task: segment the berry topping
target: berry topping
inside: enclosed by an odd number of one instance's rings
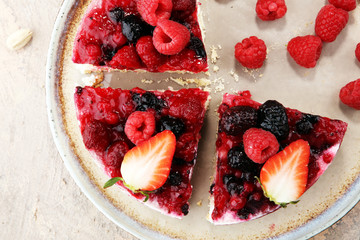
[[[154,31],[153,36],[153,42],[156,49],[161,53],[165,55],[174,55],[181,52],[189,42],[190,38],[190,33],[188,29],[183,25],[174,21],[164,19],[160,19]]]
[[[120,168],[122,161],[125,155],[129,150],[129,148],[127,144],[123,141],[117,141],[111,145],[107,151],[107,156],[106,154],[105,162],[106,166],[110,166],[116,168]]]
[[[262,67],[264,60],[265,62],[267,48],[263,40],[259,39],[255,36],[251,36],[251,37],[243,39],[242,42],[237,43],[235,46],[235,56],[238,62],[244,66],[245,67],[254,69]]]
[[[170,174],[168,180],[171,186],[178,186],[180,185],[182,181],[182,177],[181,173],[180,173],[176,171],[177,172],[170,172]]]
[[[282,206],[286,206],[289,203],[294,203],[305,192],[308,178],[308,166],[310,154],[310,149],[309,145],[306,141],[299,139],[289,145],[282,151],[270,158],[264,165],[261,170],[260,179],[265,195],[272,201]]]
[[[196,8],[196,0],[172,0],[173,4],[173,7],[172,18],[179,20],[184,20],[194,12]]]
[[[153,44],[152,37],[150,36],[143,36],[137,41],[136,46],[136,50],[142,61],[149,69],[149,71],[151,71],[155,70],[161,65],[163,60],[163,56],[156,50]]]
[[[360,110],[360,79],[358,79],[356,80],[351,82],[344,86],[340,91],[340,92],[339,96],[341,101],[345,104],[355,109]]]
[[[204,45],[203,42],[197,37],[193,36],[190,38],[190,42],[189,49],[190,49],[195,51],[197,56],[200,58],[205,58],[207,57]]]
[[[187,215],[189,212],[189,204],[184,204],[181,208],[182,213],[185,215]]]
[[[227,190],[230,194],[231,195],[239,194],[243,191],[243,187],[241,184],[241,179],[236,177],[232,175],[225,175],[223,179],[225,185]]]
[[[107,148],[110,144],[110,134],[108,129],[105,124],[99,121],[93,121],[89,123],[88,123],[82,132],[82,135],[84,143],[86,147],[86,148],[95,150],[99,151],[103,151],[107,149]]]
[[[269,21],[281,18],[286,14],[287,10],[287,8],[284,0],[258,0],[256,6],[256,11],[257,15],[261,20],[265,21]]]
[[[163,116],[158,123],[157,127],[157,131],[160,132],[161,132],[165,130],[169,130],[173,132],[176,137],[177,138],[178,138],[185,132],[186,128],[184,123],[181,119],[168,116]]]
[[[255,128],[251,128],[244,133],[243,138],[244,149],[246,154],[250,159],[256,163],[262,164],[272,156],[278,152],[279,148],[279,144],[275,136],[271,133],[267,131],[261,129]]]
[[[125,68],[130,69],[136,69],[141,67],[141,62],[138,56],[134,46],[124,46],[117,52],[109,63],[110,66],[114,68],[121,69]]]
[[[136,146],[126,153],[121,166],[121,174],[126,184],[130,186],[135,190],[153,191],[161,187],[166,181],[169,175],[172,161],[176,145],[176,140],[174,134],[170,131],[164,131],[160,133]]]
[[[109,45],[102,45],[101,48],[103,59],[105,61],[111,61],[113,57],[116,53],[116,49],[115,49]]]
[[[169,19],[171,15],[172,7],[173,5],[171,0],[138,0],[137,4],[137,8],[140,14],[144,20],[148,23],[153,26],[156,26],[159,19]]]
[[[257,121],[258,126],[265,130],[270,132],[275,135],[276,138],[280,140],[284,139],[288,136],[289,132],[288,118],[286,112],[286,110],[283,105],[278,102],[274,100],[268,100],[263,104],[259,107],[258,112],[258,123]]]
[[[340,8],[347,11],[351,11],[355,9],[356,7],[356,0],[329,0],[329,3],[333,5],[337,8]]]
[[[319,121],[319,117],[314,115],[308,114],[304,114],[303,118],[296,122],[296,131],[300,134],[308,134],[312,131],[314,127],[313,124],[317,123]]]
[[[124,11],[119,7],[117,7],[115,8],[111,10],[110,9],[109,15],[110,19],[114,21],[115,23],[119,23],[123,20],[124,16]]]
[[[136,111],[131,114],[128,118],[125,125],[125,129],[124,130],[126,135],[129,139],[131,141],[136,145],[140,144],[142,142],[147,140],[154,134],[155,130],[155,118],[153,114],[149,112],[144,112]]]
[[[237,135],[243,133],[248,129],[252,127],[256,126],[257,120],[257,110],[251,107],[247,106],[236,106],[226,110],[223,114],[221,119],[219,129],[220,127],[220,131],[224,131],[226,134],[231,135]]]
[[[242,209],[245,205],[247,201],[245,197],[234,196],[232,197],[231,197],[229,202],[230,206],[231,209],[233,210],[237,210]]]
[[[160,98],[159,98],[154,94],[150,92],[146,92],[142,95],[135,93],[131,96],[136,105],[136,110],[139,111],[146,111],[149,109],[153,109],[157,111],[161,111],[161,110],[165,105],[165,101]]]
[[[129,15],[125,17],[124,17],[122,21],[122,31],[123,35],[127,38],[129,42],[134,42],[134,43],[143,35],[145,31],[144,30],[146,27],[144,22],[140,20],[141,19],[134,15]]]
[[[355,50],[355,55],[358,61],[360,62],[360,43],[358,43]]]
[[[319,11],[319,12],[316,19],[315,26],[315,31],[316,35],[320,37],[322,41],[327,42],[331,42],[335,40],[342,30],[346,25],[348,21],[349,16],[348,12],[342,9],[337,8],[330,4],[325,6]]]
[[[287,49],[290,55],[295,61],[298,64],[306,68],[312,68],[316,66],[317,61],[320,57],[322,49],[322,42],[320,38],[316,36],[308,35],[306,36],[299,36],[294,38],[290,40],[288,44]]]
[[[177,118],[182,118],[183,120],[187,120],[191,122],[197,121],[198,117],[199,116],[204,112],[202,103],[197,100],[199,99],[193,98],[189,98],[187,102],[183,103],[181,98],[177,98],[174,102],[171,103],[169,111],[169,115],[170,115]]]
[[[258,168],[257,164],[256,164],[248,158],[248,157],[245,153],[243,145],[239,145],[241,146],[234,147],[229,150],[227,156],[227,162],[229,166],[235,169],[239,169],[243,171],[250,172],[256,171]]]

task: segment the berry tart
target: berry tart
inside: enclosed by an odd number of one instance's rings
[[[237,95],[225,94],[218,110],[220,116],[218,137],[216,142],[217,156],[216,175],[210,190],[211,195],[210,202],[210,213],[209,220],[215,224],[229,224],[247,221],[264,216],[290,203],[296,203],[301,195],[314,184],[327,168],[332,161],[341,143],[347,128],[347,123],[315,115],[303,113],[294,109],[286,108],[277,101],[269,100],[262,104],[252,100],[250,92],[246,91]]]
[[[198,20],[198,9],[196,0],[93,0],[87,10],[78,29],[73,48],[73,62],[77,64],[87,64],[91,71],[108,70],[139,70],[153,72],[165,72],[170,71],[200,73],[208,70],[207,57],[202,39],[202,35]]]
[[[184,89],[177,91],[146,91],[139,88],[127,90],[107,88],[77,87],[74,95],[76,111],[84,144],[92,155],[105,170],[111,179],[105,187],[116,183],[131,196],[141,201],[145,201],[145,204],[165,214],[180,218],[188,213],[189,209],[188,201],[192,191],[190,181],[197,154],[197,148],[200,137],[200,133],[209,99],[209,93],[198,89]]]

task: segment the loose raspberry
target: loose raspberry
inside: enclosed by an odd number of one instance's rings
[[[358,79],[356,80],[351,82],[344,86],[340,91],[340,92],[339,96],[341,101],[345,104],[355,109],[360,110],[360,79]]]
[[[320,38],[316,36],[308,35],[306,36],[299,36],[292,39],[290,41],[288,44],[287,49],[290,55],[295,61],[295,62],[301,66],[308,68],[312,68],[316,66],[317,61],[320,57],[322,49],[322,42]]]
[[[342,30],[346,25],[348,21],[349,16],[348,12],[342,9],[337,8],[330,4],[325,6],[319,11],[319,12],[316,19],[315,26],[315,30],[316,34],[320,37],[322,41],[327,42],[331,42],[335,40]]]
[[[107,154],[105,159],[105,163],[107,167],[111,166],[117,168],[119,168],[125,155],[129,150],[129,148],[127,144],[123,141],[117,141],[111,145],[107,151]]]
[[[287,10],[287,8],[284,0],[258,0],[256,6],[256,11],[257,15],[261,20],[266,21],[270,21],[281,18],[286,14]]]
[[[358,43],[355,50],[355,55],[358,61],[360,62],[360,43]]]
[[[340,8],[346,11],[351,11],[355,9],[356,7],[356,0],[329,0],[329,3],[333,5],[338,8]]]
[[[124,131],[127,136],[131,142],[132,142],[136,145],[148,139],[154,134],[155,130],[155,117],[153,113],[148,112],[134,111],[129,117],[126,122]]]
[[[167,55],[174,55],[182,51],[189,42],[190,38],[190,33],[188,29],[183,25],[174,21],[162,19],[160,19],[154,31],[153,36],[153,42],[156,49],[161,53]]]
[[[113,68],[121,69],[125,68],[130,69],[134,69],[141,68],[141,62],[138,56],[134,46],[125,46],[122,48],[117,52],[109,63],[109,65]]]
[[[173,4],[171,0],[138,0],[137,4],[137,8],[140,14],[144,20],[148,23],[153,26],[156,26],[159,19],[169,19],[171,15]]]
[[[266,51],[267,49],[265,44],[264,41],[254,36],[251,36],[251,37],[243,39],[241,43],[240,42],[236,44],[235,49],[235,56],[238,61],[245,67],[254,69],[262,67],[263,63],[266,58]]]
[[[149,71],[156,70],[158,66],[160,66],[162,62],[163,58],[163,57],[155,48],[153,44],[152,37],[150,36],[144,36],[139,39],[136,45],[136,50],[141,59],[146,66],[148,67]]]
[[[262,164],[269,158],[277,153],[279,149],[279,144],[275,136],[271,133],[262,129],[255,128],[251,128],[244,133],[243,138],[244,149],[246,154],[250,159],[256,163]]]

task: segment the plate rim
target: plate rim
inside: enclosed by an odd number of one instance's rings
[[[69,139],[65,131],[61,111],[58,107],[60,103],[59,98],[58,86],[56,82],[59,67],[58,63],[62,45],[61,39],[67,26],[66,21],[71,10],[76,4],[77,0],[64,0],[58,13],[53,29],[47,55],[46,70],[46,102],[49,126],[57,149],[63,161],[66,168],[80,189],[85,195],[97,208],[101,212],[109,219],[121,228],[140,239],[162,239],[166,240],[175,239],[148,228],[131,218],[115,207],[110,202],[97,188],[82,169],[80,164],[69,143]],[[358,176],[355,181],[351,184],[342,197],[336,200],[333,205],[317,216],[297,228],[272,238],[281,240],[294,239],[307,239],[316,235],[329,227],[346,215],[360,200],[360,179]]]

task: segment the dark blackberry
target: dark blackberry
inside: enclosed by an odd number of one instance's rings
[[[184,122],[181,119],[168,116],[165,116],[161,118],[157,125],[157,131],[160,132],[164,131],[165,130],[169,130],[173,132],[177,139],[178,138],[186,131],[184,130],[186,130]]]
[[[224,175],[223,178],[223,182],[226,186],[228,182],[233,181],[237,179],[235,175],[227,174],[228,175]]]
[[[149,92],[145,92],[145,93],[141,95],[137,93],[133,93],[132,98],[136,106],[136,111],[146,111],[150,108],[151,108],[157,111],[161,111],[161,110],[165,105],[165,104],[164,100],[157,98],[154,93]]]
[[[192,36],[190,40],[190,42],[189,49],[194,50],[199,58],[205,58],[207,57],[204,45],[203,43],[198,37]]]
[[[78,86],[77,88],[76,86],[76,94],[81,95],[83,90],[83,88]]]
[[[265,130],[269,131],[272,133],[280,140],[286,139],[289,133],[288,116],[287,118],[286,110],[284,106],[278,102],[274,100],[268,100],[258,108],[258,126]]]
[[[188,204],[184,204],[181,208],[182,213],[185,215],[187,215],[189,212],[189,205]]]
[[[105,61],[111,61],[111,60],[116,53],[116,49],[115,49],[112,47],[108,45],[102,45],[101,47],[103,59]]]
[[[231,135],[237,135],[243,133],[248,129],[252,127],[256,126],[257,120],[257,113],[256,109],[253,108],[248,106],[236,106],[228,109],[224,112],[220,121],[220,130],[225,132],[226,134]]]
[[[116,7],[111,10],[110,9],[109,15],[112,20],[117,23],[120,23],[124,17],[124,12],[120,7]]]
[[[313,124],[317,123],[319,120],[320,119],[319,116],[308,114],[304,114],[302,118],[297,122],[296,123],[296,131],[300,134],[308,134],[314,129]]]
[[[249,215],[254,213],[253,212],[250,208],[249,208],[245,207],[241,209],[237,212],[237,216],[241,219],[246,220],[244,219],[248,219]]]
[[[182,180],[182,176],[179,172],[175,171],[177,172],[170,172],[168,180],[171,186],[179,186],[181,184]]]
[[[213,189],[215,185],[215,183],[213,183],[212,185],[211,183],[210,189],[209,193],[210,191],[210,194],[213,194]]]
[[[144,29],[145,23],[142,21],[136,16],[131,14],[123,18],[122,23],[122,31],[123,35],[127,38],[129,42],[136,43],[139,38],[144,34]]]
[[[243,172],[241,175],[241,179],[244,181],[253,181],[254,179],[254,175],[250,172]]]
[[[237,178],[233,175],[225,175],[223,179],[225,185],[227,190],[228,191],[230,195],[239,194],[243,191],[243,187],[241,184],[241,179]]]
[[[258,168],[257,164],[250,160],[245,153],[243,146],[244,145],[239,145],[241,146],[232,147],[234,148],[230,149],[227,155],[228,165],[233,168],[243,170],[241,171],[249,172],[253,172],[255,168],[256,169]]]

